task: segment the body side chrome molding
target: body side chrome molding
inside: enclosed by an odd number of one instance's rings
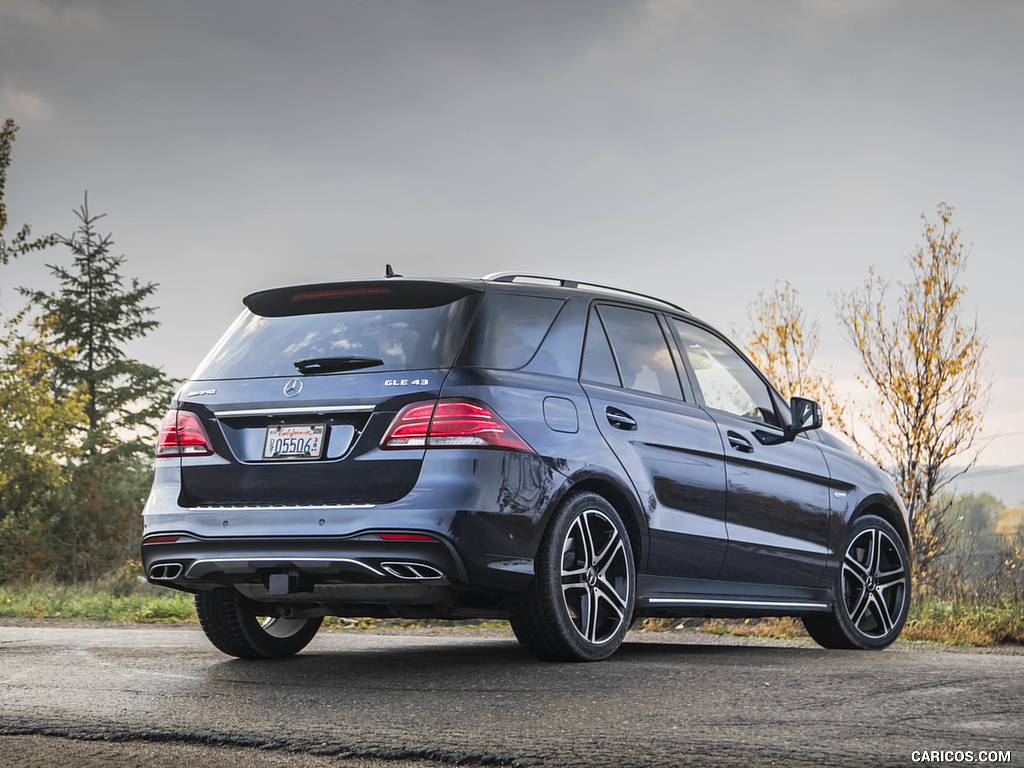
[[[651,605],[663,605],[725,607],[772,608],[828,610],[830,606],[826,603],[816,602],[725,599],[677,598],[640,598]]]

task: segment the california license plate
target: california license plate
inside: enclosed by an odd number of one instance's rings
[[[274,426],[268,427],[263,455],[264,459],[316,459],[321,456],[325,431],[325,425],[300,425]]]

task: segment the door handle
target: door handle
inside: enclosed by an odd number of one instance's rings
[[[606,408],[606,415],[609,422],[613,427],[627,431],[633,431],[637,429],[637,422],[633,418],[623,411],[610,407]]]
[[[728,435],[729,444],[734,450],[745,453],[753,453],[754,449],[752,444],[742,436],[737,433],[730,431]]]

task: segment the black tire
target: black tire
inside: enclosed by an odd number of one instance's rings
[[[535,563],[535,577],[527,589],[509,600],[510,623],[519,642],[534,655],[547,661],[594,661],[606,658],[617,650],[632,622],[636,590],[635,564],[628,534],[617,512],[605,499],[595,493],[580,493],[568,497],[555,512],[543,539]]]
[[[210,591],[198,592],[195,597],[196,610],[200,625],[213,645],[226,654],[246,659],[284,658],[298,653],[311,641],[323,621],[322,617],[295,619],[268,617],[259,604],[246,598],[233,588],[220,588]]]
[[[889,646],[901,633],[909,611],[912,573],[906,547],[894,528],[882,518],[868,515],[856,520],[847,537],[843,550],[843,558],[837,571],[833,588],[833,610],[825,614],[809,614],[803,617],[805,627],[812,638],[825,648],[878,650]]]

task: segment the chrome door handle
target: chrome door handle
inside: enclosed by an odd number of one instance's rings
[[[627,413],[611,407],[606,408],[606,415],[609,422],[613,427],[627,431],[633,431],[637,429],[637,422],[630,416]]]
[[[753,453],[754,449],[752,444],[742,436],[734,432],[730,431],[728,435],[729,444],[734,450],[745,453]]]

